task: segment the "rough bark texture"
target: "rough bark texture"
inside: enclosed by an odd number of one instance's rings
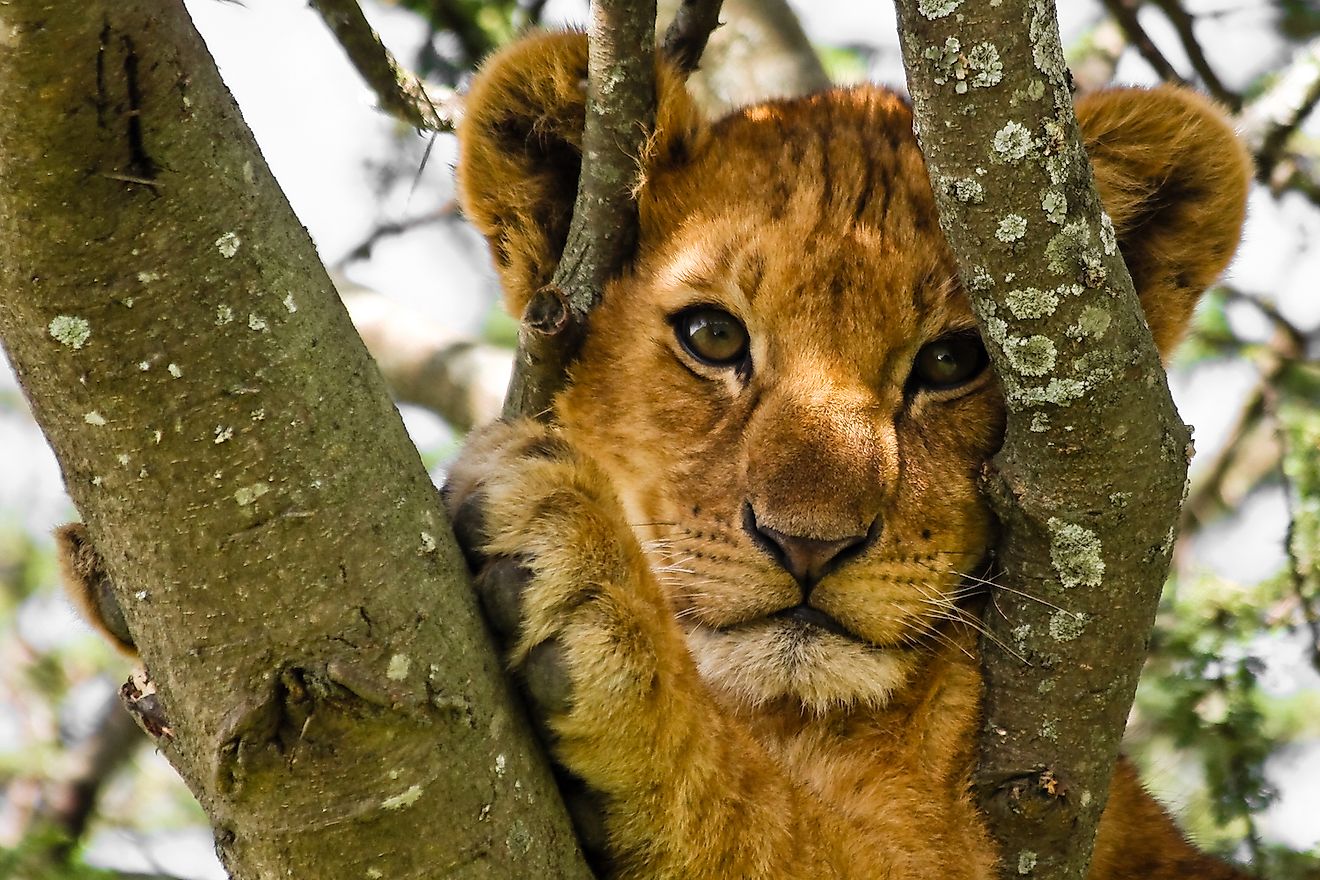
[[[567,379],[567,368],[580,344],[588,314],[601,297],[605,282],[619,271],[632,254],[637,234],[637,210],[633,195],[646,142],[654,128],[655,0],[599,0],[592,4],[586,114],[581,172],[567,244],[550,286],[533,297],[525,312],[513,377],[505,404],[505,414],[547,415],[554,396]]]
[[[976,786],[991,829],[1002,846],[1004,876],[1083,878],[1169,558],[1185,474],[1188,433],[1175,410],[1126,270],[1103,220],[1072,110],[1053,4],[1047,0],[1011,0],[990,4],[945,0],[903,0],[899,3],[902,44],[921,142],[948,237],[1008,401],[1008,432],[987,487],[1002,522],[996,611],[987,616],[985,716]],[[1053,312],[1023,320],[1008,305],[1011,291],[1047,291],[1078,284],[1092,289],[1087,296],[1061,297]],[[1099,339],[1066,331],[1077,323],[1084,304],[1106,310],[1111,329]],[[1085,264],[1056,259],[1064,233],[1079,241]],[[1034,220],[1008,230],[1002,224],[1013,215]],[[995,646],[1008,645],[1031,665]]]
[[[488,642],[437,495],[310,244],[274,182],[180,3],[96,0],[78,4],[12,0],[0,4],[0,97],[10,111],[0,141],[0,335],[112,577],[150,677],[132,701],[212,819],[221,855],[236,880],[283,877],[588,877],[550,778]]]

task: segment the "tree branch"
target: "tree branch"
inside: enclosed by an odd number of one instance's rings
[[[736,107],[776,97],[793,97],[829,88],[830,82],[816,53],[791,7],[783,0],[724,0],[722,7],[724,22],[711,36],[703,56],[704,63],[687,80],[688,89],[708,115],[716,118]],[[681,9],[680,0],[661,0],[659,7],[661,19],[674,19]]]
[[[1194,70],[1207,91],[1226,106],[1235,111],[1241,108],[1241,96],[1225,87],[1208,61],[1200,44],[1195,35],[1193,18],[1183,7],[1180,0],[1153,0],[1172,24]]]
[[[109,698],[98,712],[93,728],[82,741],[71,747],[62,757],[60,771],[43,786],[40,802],[31,818],[31,828],[52,828],[58,831],[58,840],[51,856],[53,863],[63,864],[80,843],[95,809],[100,793],[107,782],[145,740],[132,719],[117,699]]]
[[[374,91],[383,111],[420,130],[436,132],[451,132],[461,116],[461,102],[452,91],[439,95],[414,75],[406,71],[383,44],[364,16],[356,0],[310,0],[310,4],[320,15],[368,86]]]
[[[456,430],[462,433],[499,416],[510,373],[511,354],[508,350],[457,337],[451,329],[386,296],[363,289],[342,290],[342,298],[356,328],[396,400],[424,408],[440,416]]]
[[[686,75],[698,69],[701,58],[711,34],[720,25],[719,16],[722,0],[681,0],[679,7],[664,35],[662,46],[664,54]]]
[[[235,880],[282,876],[344,878],[415,875],[418,864],[465,877],[477,863],[492,876],[588,877],[550,774],[490,645],[438,496],[302,227],[282,197],[182,4],[150,0],[91,0],[74,8],[37,0],[0,4],[0,96],[14,118],[0,129],[0,337],[106,566],[149,675],[155,743],[188,783],[215,826],[218,851]]]
[[[1320,103],[1320,39],[1315,39],[1298,50],[1271,86],[1248,104],[1241,113],[1243,135],[1255,156],[1258,179],[1277,193],[1280,182],[1276,173],[1285,155],[1287,143]]]
[[[996,552],[1004,590],[994,591],[1000,615],[988,615],[982,653],[985,711],[975,789],[1003,858],[1002,877],[1028,874],[1037,880],[1084,877],[1169,559],[1186,468],[1188,433],[1173,407],[1161,367],[1111,228],[1107,231],[1073,110],[1053,2],[1022,0],[985,4],[899,0],[900,35],[919,137],[945,232],[1006,398],[1006,438],[985,486],[1002,528]],[[1107,333],[1078,332],[1083,308],[1104,308]],[[948,66],[979,58],[978,76],[951,76]],[[1122,457],[1106,441],[1117,424],[1127,428]],[[1012,645],[1021,658],[997,649],[995,644]]]
[[[1129,41],[1152,67],[1160,78],[1166,82],[1178,84],[1187,84],[1184,79],[1162,54],[1140,22],[1137,11],[1141,0],[1103,0],[1104,5],[1126,34]]]
[[[582,169],[567,244],[550,285],[533,295],[524,315],[518,351],[504,411],[506,415],[524,414],[548,417],[554,395],[562,388],[584,333],[588,314],[601,297],[606,281],[617,273],[631,256],[637,233],[637,210],[633,195],[646,142],[655,125],[654,46],[655,0],[598,0],[592,5],[586,114]]]

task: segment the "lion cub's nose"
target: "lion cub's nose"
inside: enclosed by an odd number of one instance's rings
[[[878,531],[878,519],[866,534],[849,536],[835,540],[823,540],[787,534],[758,523],[752,507],[749,503],[744,509],[744,527],[759,546],[775,558],[798,582],[807,593],[826,575],[861,552],[873,539]]]

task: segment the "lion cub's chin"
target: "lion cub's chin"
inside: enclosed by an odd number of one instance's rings
[[[835,711],[862,708],[882,708],[906,681],[916,662],[915,651],[874,647],[792,620],[765,619],[718,630],[692,623],[687,629],[687,642],[704,680],[725,697],[746,706],[758,706],[786,698],[800,702],[807,711],[823,715]]]

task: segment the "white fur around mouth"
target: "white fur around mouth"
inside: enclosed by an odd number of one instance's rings
[[[861,705],[879,708],[887,704],[894,691],[905,683],[915,661],[911,651],[900,648],[878,648],[791,618],[765,618],[725,629],[712,629],[695,624],[687,629],[688,645],[704,681],[735,702],[754,707],[785,698],[799,700],[805,708],[818,713]]]

